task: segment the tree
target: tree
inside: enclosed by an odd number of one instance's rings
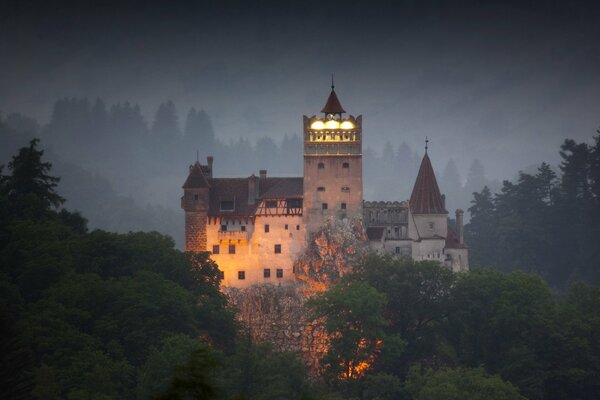
[[[474,400],[526,400],[513,385],[504,381],[499,377],[486,374],[483,369],[476,369],[458,368],[454,369],[446,368],[438,370],[424,369],[419,366],[415,366],[410,370],[406,385],[408,391],[414,400],[461,400],[465,399]]]
[[[194,149],[197,149],[201,151],[202,155],[212,155],[215,149],[215,137],[213,125],[207,113],[203,110],[198,111],[192,107],[188,113],[186,120],[184,134],[184,144],[187,151]]]
[[[27,147],[23,147],[7,166],[12,175],[3,177],[5,181],[4,188],[12,212],[19,217],[39,217],[47,214],[50,210],[58,208],[65,200],[55,190],[60,178],[48,175],[52,165],[48,162],[41,162],[44,151],[36,149],[40,139],[32,139]]]

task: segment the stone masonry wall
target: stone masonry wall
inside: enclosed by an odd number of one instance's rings
[[[207,222],[207,216],[206,212],[194,212],[186,211],[185,216],[185,247],[186,251],[207,251],[207,234],[206,230]]]

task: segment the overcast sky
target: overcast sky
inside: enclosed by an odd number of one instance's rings
[[[365,144],[379,150],[388,140],[397,147],[403,140],[421,153],[426,134],[431,140],[431,157],[439,170],[452,156],[463,173],[475,157],[483,162],[490,178],[511,178],[516,171],[545,160],[557,164],[559,144],[567,137],[588,142],[600,126],[600,12],[593,2],[552,1],[470,2],[348,2],[297,2],[283,8],[275,2],[221,1],[171,4],[167,2],[113,3],[71,5],[51,2],[2,1],[0,7],[0,113],[21,112],[47,123],[54,100],[67,96],[101,97],[109,103],[127,100],[140,104],[149,120],[160,102],[173,99],[183,120],[190,106],[206,109],[212,119],[218,136],[225,139],[243,136],[253,139],[266,135],[276,138],[302,131],[302,114],[317,114],[328,97],[330,74],[335,72],[336,90],[345,109],[352,114],[363,114]]]

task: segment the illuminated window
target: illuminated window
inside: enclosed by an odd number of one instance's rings
[[[349,168],[349,164],[348,162],[344,162],[342,165],[342,168]]]
[[[229,254],[235,254],[236,252],[236,248],[235,244],[230,244],[229,247]]]
[[[341,208],[342,210],[346,210],[347,204],[345,203],[341,203]]]
[[[245,271],[238,271],[238,280],[245,280]]]
[[[350,188],[347,186],[343,186],[341,189],[342,192],[350,192]]]
[[[318,169],[323,169],[325,168],[325,164],[323,162],[319,162],[318,165]]]
[[[317,191],[322,192],[323,192],[325,191],[325,187],[319,187],[318,186]]]
[[[328,203],[322,203],[322,210],[327,210],[328,208]]]
[[[266,278],[270,278],[271,274],[271,270],[269,268],[265,268],[263,271],[263,277]]]
[[[270,227],[269,224],[265,224],[264,227],[264,232],[267,233],[270,231]]]
[[[276,277],[279,278],[283,278],[283,269],[277,269],[276,272]]]
[[[275,244],[274,247],[274,253],[276,254],[280,254],[281,252],[281,244]]]
[[[212,249],[212,253],[215,254],[219,254],[220,250],[220,249],[219,245],[213,245]]]

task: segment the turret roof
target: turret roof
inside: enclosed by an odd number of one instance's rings
[[[195,188],[209,188],[210,186],[207,180],[202,171],[202,167],[199,162],[197,162],[190,167],[190,171],[188,176],[183,186],[184,189]]]
[[[341,104],[335,92],[333,86],[330,94],[325,105],[321,111],[322,112],[326,114],[339,114],[344,113],[346,112],[341,105]]]
[[[409,203],[412,214],[446,214],[448,213],[444,205],[444,201],[440,192],[430,160],[426,151],[422,160]]]

